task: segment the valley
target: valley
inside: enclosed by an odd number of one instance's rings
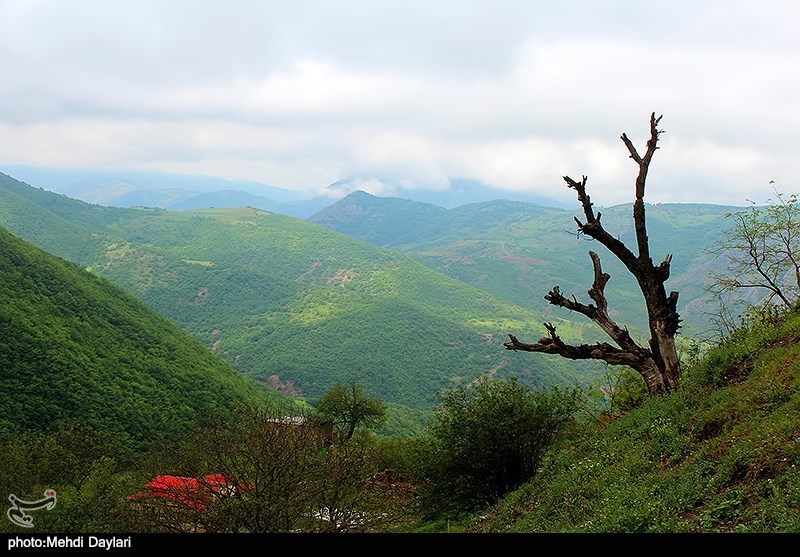
[[[157,209],[116,209],[87,204],[3,177],[0,189],[2,226],[47,250],[70,259],[101,276],[109,278],[182,327],[243,374],[262,381],[290,381],[296,391],[313,400],[338,381],[357,380],[393,405],[394,412],[404,413],[403,422],[412,414],[420,420],[442,389],[490,372],[500,377],[515,375],[530,385],[585,384],[600,368],[585,361],[576,365],[542,355],[522,358],[501,348],[508,331],[533,338],[541,334],[542,313],[501,300],[402,255],[301,220],[254,209],[212,209],[174,212]],[[597,334],[588,324],[559,319],[564,336],[582,341]]]

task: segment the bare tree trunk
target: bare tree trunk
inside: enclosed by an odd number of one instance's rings
[[[636,179],[633,215],[638,255],[634,254],[625,244],[607,232],[601,224],[601,213],[595,213],[586,189],[587,176],[583,176],[580,182],[564,176],[568,187],[575,190],[585,216],[585,222],[575,218],[579,231],[596,240],[612,252],[636,279],[645,300],[649,323],[650,339],[648,348],[640,346],[631,338],[626,328],[621,328],[609,317],[604,290],[610,276],[602,271],[599,255],[590,251],[594,272],[594,282],[588,294],[594,304],[583,304],[563,296],[557,285],[544,297],[552,304],[581,313],[599,325],[617,346],[606,343],[574,346],[567,345],[559,338],[553,325],[545,322],[549,335],[532,344],[520,342],[515,336],[509,335],[511,341],[504,344],[507,349],[557,354],[572,359],[599,359],[614,365],[626,365],[637,371],[645,381],[651,394],[660,394],[674,390],[678,386],[681,370],[674,339],[681,322],[676,308],[679,293],[672,291],[668,296],[664,284],[669,277],[672,255],[668,254],[658,266],[654,265],[649,250],[644,199],[646,180],[650,162],[656,150],[660,132],[657,127],[661,119],[653,113],[650,119],[650,137],[644,157],[640,155],[625,133],[620,137],[640,169]]]

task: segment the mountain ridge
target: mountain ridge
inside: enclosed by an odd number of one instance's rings
[[[241,372],[263,381],[276,374],[282,382],[289,380],[307,396],[317,397],[336,382],[357,379],[389,402],[429,409],[437,390],[488,373],[515,374],[531,384],[584,381],[594,372],[591,364],[576,368],[554,358],[516,358],[502,348],[502,339],[510,329],[534,336],[544,316],[496,299],[435,271],[403,255],[374,246],[309,222],[253,209],[213,209],[173,212],[157,209],[119,209],[107,210],[15,182],[12,186],[26,195],[25,203],[10,204],[21,197],[7,196],[5,208],[0,201],[0,214],[18,214],[14,225],[24,229],[30,240],[59,255],[75,256],[58,241],[71,234],[77,242],[91,243],[92,249],[76,262],[122,286],[190,332]],[[43,235],[40,229],[21,227],[21,220],[35,208],[46,221],[46,204],[55,205],[64,217],[62,234]],[[588,329],[563,320],[564,336],[587,338]],[[12,178],[0,176],[0,192]],[[84,225],[70,227],[69,214]]]
[[[578,208],[569,210],[505,200],[468,204],[436,213],[417,211],[415,205],[406,205],[398,212],[395,200],[360,194],[342,199],[308,219],[374,244],[402,252],[431,267],[511,303],[549,313],[554,309],[542,298],[556,284],[565,292],[584,293],[591,284],[591,267],[586,253],[595,246],[577,234],[573,217],[580,216]],[[673,252],[672,277],[666,287],[680,290],[679,311],[685,316],[684,323],[697,334],[709,327],[708,314],[711,310],[705,290],[708,271],[723,264],[714,256],[704,252],[728,225],[724,215],[743,208],[709,204],[664,204],[647,204],[648,233],[654,258],[662,258]],[[604,249],[598,249],[604,268],[612,277],[607,289],[610,308],[642,332],[646,330],[638,289],[625,268]],[[605,228],[629,245],[635,245],[630,203],[602,208]],[[401,225],[403,221],[415,224],[405,229]]]

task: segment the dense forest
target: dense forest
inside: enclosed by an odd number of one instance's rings
[[[30,431],[44,431],[66,421],[104,430],[123,447],[140,450],[159,439],[185,431],[202,414],[228,412],[241,404],[285,401],[290,409],[295,402],[242,376],[212,354],[195,339],[121,289],[63,259],[51,256],[0,228],[0,350],[0,403],[5,410],[0,419],[0,432],[5,436]]]

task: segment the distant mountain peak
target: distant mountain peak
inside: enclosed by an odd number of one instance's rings
[[[344,180],[339,180],[327,186],[326,190],[333,195],[345,196],[359,190],[377,197],[393,197],[431,204],[450,209],[467,204],[483,202],[499,199],[507,199],[511,201],[526,202],[546,207],[568,208],[566,203],[530,191],[520,191],[494,187],[478,180],[464,179],[450,179],[447,189],[428,189],[421,187],[409,187],[405,182],[372,177],[358,177]]]

